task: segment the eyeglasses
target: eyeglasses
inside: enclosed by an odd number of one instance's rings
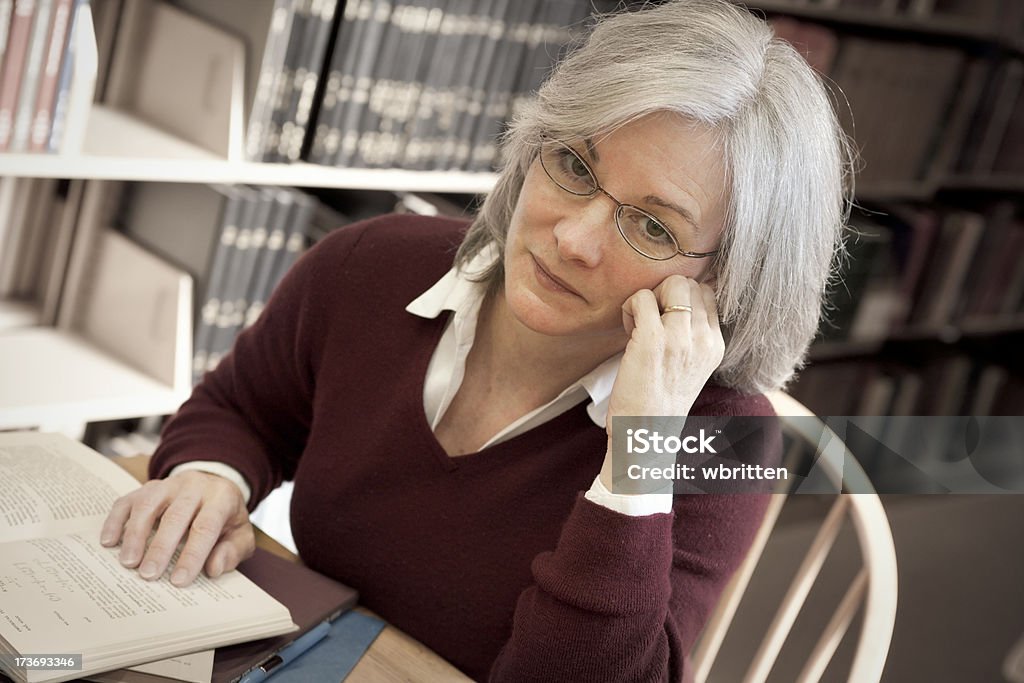
[[[704,258],[714,254],[718,251],[698,252],[687,249],[660,219],[637,207],[620,202],[600,186],[593,171],[583,158],[567,144],[551,137],[544,137],[541,144],[540,157],[541,166],[550,179],[563,190],[576,196],[591,197],[600,192],[616,203],[615,221],[618,231],[627,244],[640,255],[655,260],[662,261],[681,255],[691,258]]]

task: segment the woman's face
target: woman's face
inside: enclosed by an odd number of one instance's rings
[[[505,296],[511,313],[528,328],[546,335],[608,336],[623,333],[621,305],[639,289],[652,289],[673,273],[699,279],[710,266],[710,258],[697,259],[678,255],[666,261],[656,261],[640,255],[623,240],[615,225],[616,204],[600,191],[589,197],[576,196],[560,188],[548,176],[537,159],[529,169],[510,224],[505,251]],[[672,231],[680,245],[691,251],[708,252],[718,248],[725,214],[725,168],[708,129],[671,114],[652,114],[622,127],[608,136],[572,146],[587,164],[604,190],[621,202],[643,209]]]

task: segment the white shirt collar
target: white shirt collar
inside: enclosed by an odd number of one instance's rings
[[[483,272],[497,260],[499,254],[498,247],[492,242],[473,257],[464,269],[453,267],[432,286],[406,306],[407,312],[425,318],[435,318],[447,309],[455,313],[453,322],[457,347],[468,350],[475,336],[476,322],[485,292],[485,285],[468,279]],[[608,402],[618,370],[621,357],[621,353],[606,360],[568,387],[551,404],[568,397],[581,387],[591,399],[586,410],[595,424],[604,428],[607,416]]]

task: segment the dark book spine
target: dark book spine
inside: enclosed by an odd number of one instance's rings
[[[303,54],[310,42],[309,30],[313,23],[311,16],[313,0],[298,0],[293,13],[287,37],[284,57],[280,67],[280,71],[274,78],[274,88],[271,98],[269,122],[265,131],[261,153],[261,160],[267,162],[280,162],[284,158],[281,153],[282,137],[282,130],[288,117],[293,95],[296,85],[296,73],[303,58]]]
[[[434,58],[441,46],[442,30],[452,4],[433,0],[429,4],[427,13],[410,64],[403,69],[395,95],[382,123],[382,130],[388,132],[390,144],[383,162],[389,166],[398,166],[402,164],[412,135],[421,102],[425,95],[425,88],[435,62]]]
[[[446,6],[444,14],[439,25],[436,43],[421,79],[421,89],[413,112],[406,128],[405,143],[402,148],[401,157],[394,162],[405,168],[421,170],[428,168],[436,151],[434,142],[441,105],[442,94],[446,89],[460,62],[460,53],[466,44],[466,34],[470,26],[473,0],[451,0]]]
[[[368,86],[366,92],[366,101],[355,124],[355,144],[350,154],[344,162],[344,166],[361,167],[371,165],[378,145],[378,128],[381,117],[381,111],[390,95],[394,75],[399,66],[399,62],[407,51],[408,29],[415,17],[414,7],[410,4],[402,4],[396,3],[392,8],[383,30],[377,57],[368,75]]]
[[[246,187],[239,187],[238,190],[242,197],[241,211],[238,220],[235,238],[227,255],[217,300],[217,307],[209,343],[209,351],[205,370],[212,370],[230,349],[234,340],[235,303],[238,297],[240,277],[251,241],[262,199],[259,191]]]
[[[295,196],[302,193],[289,189],[269,189],[265,190],[272,196],[271,206],[266,222],[264,238],[255,240],[254,245],[258,250],[251,259],[252,264],[249,269],[245,298],[239,302],[237,309],[240,313],[239,330],[249,326],[257,319],[266,301],[266,289],[272,275],[273,267],[286,242],[288,225],[294,221]]]
[[[488,89],[472,139],[467,170],[479,172],[492,170],[497,160],[497,139],[511,113],[512,90],[522,69],[526,43],[530,27],[535,19],[541,4],[538,0],[523,0],[510,7],[503,39],[493,66]]]
[[[326,81],[320,102],[311,143],[307,158],[310,162],[328,165],[332,164],[340,144],[340,132],[337,127],[338,118],[351,96],[353,75],[351,69],[358,54],[358,46],[372,7],[372,0],[346,0],[337,36],[326,74]]]
[[[447,160],[447,168],[463,170],[467,167],[473,142],[474,131],[483,112],[483,106],[487,96],[489,79],[494,75],[492,69],[500,48],[504,43],[503,37],[506,32],[511,0],[496,0],[474,71],[466,95],[466,99],[459,108],[459,116],[453,127],[454,149],[451,158]]]
[[[375,131],[370,132],[377,137],[363,152],[363,161],[367,166],[392,167],[402,156],[402,150],[407,142],[408,130],[421,95],[433,52],[436,48],[440,29],[444,18],[441,0],[420,0],[418,5],[408,7],[401,25],[400,45],[394,68],[378,103],[377,112],[379,116]]]
[[[323,96],[322,76],[326,68],[326,60],[330,50],[332,38],[337,28],[337,0],[319,0],[320,6],[314,5],[313,18],[316,30],[310,42],[310,48],[304,56],[297,80],[297,88],[282,135],[281,153],[286,161],[297,161],[302,155],[307,146],[308,131],[314,115],[313,111],[318,98]]]
[[[292,21],[294,17],[299,0],[275,0],[268,32],[263,51],[263,56],[259,70],[246,132],[246,155],[250,160],[261,161],[268,142],[269,132],[272,122],[274,99],[286,57]]]
[[[584,17],[589,10],[589,5],[572,0],[545,0],[536,23],[532,25],[527,35],[526,54],[517,82],[514,88],[510,116],[514,117],[523,103],[533,97],[536,91],[547,77],[555,60],[570,36],[569,26]]]
[[[208,368],[221,301],[225,296],[225,285],[227,273],[237,237],[245,198],[242,192],[232,186],[223,190],[227,196],[218,234],[218,240],[209,270],[209,278],[206,290],[200,294],[203,301],[194,333],[193,354],[193,384],[197,383]]]
[[[283,248],[277,255],[265,295],[267,301],[277,285],[310,244],[310,229],[312,217],[316,211],[318,203],[316,199],[298,191],[295,197],[294,208],[287,236]]]
[[[260,191],[260,201],[254,216],[254,223],[250,233],[248,247],[244,250],[234,285],[234,301],[231,307],[230,330],[228,348],[232,345],[239,332],[244,328],[248,306],[253,297],[254,276],[259,262],[265,251],[270,226],[279,213],[287,214],[290,209],[291,198],[290,191],[264,186]]]
[[[332,165],[343,167],[350,165],[355,157],[360,131],[360,123],[369,98],[378,61],[385,57],[381,53],[381,46],[392,12],[391,4],[385,0],[378,0],[371,4],[366,22],[360,35],[357,54],[351,68],[351,90],[345,91],[348,95],[343,106],[336,112],[337,128],[340,136],[339,147]]]
[[[443,83],[437,95],[434,129],[429,142],[431,149],[425,168],[449,168],[454,157],[458,124],[469,98],[474,74],[484,49],[491,23],[491,13],[497,10],[497,3],[505,0],[482,0],[474,4],[466,22],[455,68]]]

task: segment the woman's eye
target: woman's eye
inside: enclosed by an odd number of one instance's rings
[[[643,225],[642,226],[646,237],[653,239],[661,239],[667,237],[667,232],[664,227],[652,219],[648,218],[644,220]]]
[[[570,171],[576,176],[584,176],[589,175],[589,171],[584,163],[576,156],[572,155],[570,162]]]
[[[589,170],[583,161],[574,153],[566,149],[562,151],[562,158],[561,163],[566,172],[572,176],[578,178],[586,177],[590,175]]]

